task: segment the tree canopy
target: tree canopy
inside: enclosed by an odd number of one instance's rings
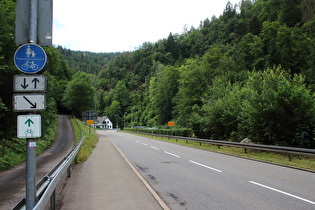
[[[175,121],[177,127],[192,129],[192,135],[199,137],[233,141],[239,141],[246,137],[257,143],[315,148],[314,132],[315,108],[314,92],[315,88],[315,0],[242,0],[235,6],[228,2],[220,17],[213,16],[201,21],[198,28],[185,26],[181,34],[170,34],[154,43],[146,42],[133,52],[111,53],[95,53],[74,51],[60,47],[45,47],[49,62],[45,74],[49,81],[47,97],[48,109],[43,113],[45,132],[51,132],[51,127],[56,121],[56,113],[72,113],[79,117],[83,111],[97,109],[99,115],[107,115],[114,123],[117,119],[119,126],[146,126],[167,128],[167,121]],[[13,76],[20,73],[15,67],[13,61],[14,52],[17,48],[14,42],[15,0],[1,0],[0,5],[0,89],[0,154],[19,153],[25,148],[16,136],[16,113],[12,111]],[[10,165],[8,157],[2,165]]]
[[[105,115],[114,112],[113,104],[118,105],[114,115],[125,116],[128,125],[151,126],[166,126],[168,121],[176,121],[177,126],[193,129],[194,135],[201,137],[239,141],[247,137],[258,143],[315,147],[313,119],[315,102],[313,98],[315,77],[314,68],[315,39],[314,34],[314,1],[308,0],[293,1],[289,0],[242,0],[239,4],[233,5],[228,2],[222,15],[201,21],[198,28],[187,28],[180,34],[169,34],[169,36],[154,43],[145,43],[135,51],[121,54],[111,60],[105,68],[101,69],[96,78],[97,95],[102,98],[102,105],[98,111]],[[127,104],[123,105],[120,98],[122,84],[129,92],[129,99]]]

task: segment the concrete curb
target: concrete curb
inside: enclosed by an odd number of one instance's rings
[[[117,146],[110,138],[108,138],[119,152],[124,159],[132,169],[139,178],[143,183],[148,190],[149,190],[152,195],[157,201],[161,207],[165,210],[170,210],[170,209],[167,205],[162,199],[155,191],[150,185],[139,172],[129,161]]]

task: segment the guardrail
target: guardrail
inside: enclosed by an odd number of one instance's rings
[[[177,136],[165,135],[146,133],[141,132],[137,132],[137,133],[145,135],[160,137],[176,139],[181,139],[181,140],[197,142],[201,143],[205,143],[215,145],[219,146],[217,147],[224,146],[237,147],[244,148],[245,153],[247,153],[247,149],[259,150],[263,151],[272,152],[284,153],[289,155],[289,159],[291,160],[292,156],[290,156],[296,154],[294,155],[310,156],[315,157],[315,149],[298,148],[292,147],[277,146],[269,145],[252,144],[248,143],[243,143],[233,142],[218,140],[213,140],[194,138]]]
[[[84,140],[84,135],[82,130],[81,128],[81,133],[82,137],[81,137],[80,141],[70,153],[66,156],[49,172],[45,175],[43,179],[42,178],[36,186],[36,199],[37,203],[33,209],[36,210],[40,210],[45,209],[48,204],[49,200],[50,202],[50,208],[51,210],[55,209],[55,190],[57,185],[60,181],[66,172],[67,172],[67,177],[70,177],[70,166],[77,154]],[[25,209],[26,207],[26,198],[24,197],[14,206],[12,210],[16,210]],[[79,127],[81,126],[77,123]]]

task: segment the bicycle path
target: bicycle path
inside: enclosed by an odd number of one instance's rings
[[[111,131],[97,131],[99,136],[99,141],[89,159],[84,163],[76,165],[71,172],[71,178],[67,180],[61,192],[58,197],[57,205],[57,209],[73,210],[82,209],[80,210],[91,209],[113,209],[117,210],[122,209],[135,210],[146,209],[168,209],[168,207],[163,207],[163,201],[159,200],[159,197],[154,197],[139,177],[138,177],[124,157],[110,139],[106,137],[106,132],[113,132]]]

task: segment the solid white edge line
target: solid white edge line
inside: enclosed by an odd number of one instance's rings
[[[168,154],[175,157],[180,158],[180,156],[167,151],[164,151],[164,153]]]
[[[193,163],[200,166],[213,170],[217,172],[223,173],[222,172],[222,171],[211,167],[197,162],[195,161],[189,160],[189,162]]]
[[[161,150],[159,148],[152,146],[150,146],[151,148],[157,150]]]
[[[281,193],[284,194],[288,196],[290,196],[297,199],[310,203],[314,205],[315,205],[315,202],[313,201],[308,200],[298,196],[282,191],[268,186],[252,181],[248,181],[251,183],[265,188]]]
[[[109,138],[108,138],[116,148],[128,164],[139,178],[150,192],[160,205],[164,210],[170,210],[170,209],[167,205],[162,199],[155,191],[150,185],[138,171],[130,162],[125,156],[122,152],[113,141]]]

